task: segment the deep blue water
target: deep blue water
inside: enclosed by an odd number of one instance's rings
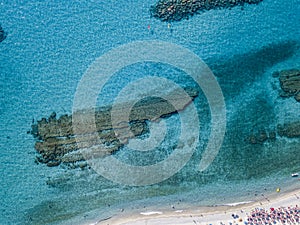
[[[251,128],[255,121],[261,120],[272,125],[285,120],[299,118],[300,106],[293,99],[283,100],[277,97],[277,91],[272,89],[272,72],[277,70],[300,67],[300,25],[300,0],[294,0],[264,0],[261,4],[248,6],[243,10],[239,9],[210,11],[183,21],[171,24],[171,30],[166,24],[149,17],[149,7],[156,1],[57,1],[23,1],[5,0],[0,2],[0,23],[9,36],[0,45],[1,124],[0,137],[0,198],[0,224],[41,224],[37,221],[44,219],[43,223],[59,224],[78,215],[82,221],[86,212],[99,208],[109,214],[108,205],[112,205],[111,212],[137,200],[136,207],[143,204],[157,202],[171,202],[175,199],[184,198],[186,204],[198,202],[203,205],[215,203],[219,201],[229,201],[235,196],[237,187],[244,187],[244,193],[253,191],[254,185],[259,190],[277,185],[272,181],[291,183],[284,178],[292,170],[299,170],[299,141],[282,140],[263,147],[244,147],[240,141],[234,138],[239,133]],[[33,119],[37,120],[48,116],[55,110],[59,115],[72,112],[73,98],[79,81],[90,64],[101,55],[119,45],[142,40],[158,40],[171,42],[180,45],[192,51],[205,61],[212,69],[217,77],[225,97],[227,112],[228,127],[223,149],[209,171],[203,176],[198,176],[189,164],[183,171],[161,184],[143,188],[131,188],[113,184],[98,176],[85,171],[50,168],[34,163],[35,156],[34,139],[27,134]],[[107,89],[111,90],[102,101],[109,102],[123,84],[129,81],[124,76],[143,74],[140,66],[123,70],[120,76],[124,78],[111,82]],[[273,157],[270,161],[256,161],[251,167],[245,157],[250,148],[252,153],[262,157],[267,154]],[[163,75],[168,73],[160,65],[141,66],[154,73]],[[222,181],[225,176],[229,189],[227,196],[214,197],[223,190]],[[186,81],[179,78],[175,72],[172,77],[183,85]],[[293,155],[294,160],[291,166],[281,158],[290,159]],[[249,124],[241,127],[240,122],[248,120]],[[235,150],[237,154],[235,159],[230,158]],[[149,198],[167,196],[162,200]],[[237,186],[229,186],[234,181],[238,182]],[[202,118],[209,118],[205,110]],[[241,200],[249,200],[245,194]],[[53,185],[46,185],[49,179]],[[197,188],[202,183],[208,185]],[[205,134],[201,142],[205,143]],[[147,28],[150,23],[151,33]],[[192,193],[198,193],[196,197]]]

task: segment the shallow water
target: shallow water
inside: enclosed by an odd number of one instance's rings
[[[210,11],[183,21],[171,24],[170,29],[166,24],[149,17],[149,6],[155,2],[142,0],[137,2],[119,1],[102,2],[98,1],[25,1],[4,0],[0,4],[0,23],[9,36],[0,44],[1,105],[0,156],[1,187],[0,224],[63,224],[75,217],[73,223],[94,217],[92,210],[99,210],[99,217],[104,218],[118,212],[122,208],[130,210],[129,204],[136,208],[156,204],[167,205],[180,200],[182,205],[209,205],[232,202],[233,199],[252,200],[256,192],[272,192],[278,185],[287,190],[295,181],[290,179],[290,173],[299,171],[299,139],[290,140],[283,138],[260,145],[245,144],[239,136],[245,135],[254,128],[273,127],[279,122],[299,119],[300,105],[292,99],[282,99],[278,97],[278,90],[273,89],[274,78],[271,73],[277,70],[300,67],[300,35],[299,22],[300,0],[286,1],[282,0],[274,1],[266,0],[257,6],[253,5],[240,9]],[[210,122],[209,109],[203,93],[194,101],[199,114],[201,133],[197,150],[189,162],[181,171],[162,183],[144,187],[130,187],[113,183],[98,175],[91,170],[53,168],[34,164],[35,154],[34,139],[26,133],[30,128],[32,121],[49,116],[53,110],[60,115],[72,112],[73,101],[77,86],[85,71],[96,58],[117,46],[139,40],[158,40],[171,42],[182,46],[194,52],[210,66],[218,80],[225,98],[227,114],[227,129],[223,145],[216,159],[208,169],[202,173],[196,169],[209,136]],[[193,82],[182,71],[157,63],[142,63],[124,69],[114,76],[108,84],[98,104],[110,104],[121,88],[135,79],[151,74],[168,78],[185,87]],[[172,141],[172,137],[166,145],[156,151],[168,151]],[[172,123],[170,130],[176,138],[176,123]],[[133,154],[128,160],[136,161]],[[125,150],[119,157],[126,157]],[[151,24],[151,31],[146,27]],[[167,119],[172,121],[176,116]]]

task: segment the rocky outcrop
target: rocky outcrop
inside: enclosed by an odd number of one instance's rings
[[[0,41],[1,43],[4,39],[5,41],[6,35],[7,37],[7,34],[3,29],[1,26],[1,23],[0,26]]]
[[[150,12],[152,16],[162,21],[166,21],[170,22],[175,21],[179,21],[185,18],[188,18],[196,13],[203,11],[206,11],[214,9],[231,8],[235,6],[242,6],[245,4],[257,4],[263,0],[159,0],[156,4],[151,7]]]
[[[284,70],[278,73],[280,84],[282,91],[280,94],[281,97],[293,97],[297,100],[296,101],[300,102],[300,70],[298,69],[291,69],[289,70]]]
[[[116,151],[126,143],[131,138],[145,134],[149,131],[147,121],[154,121],[166,116],[176,113],[177,111],[171,104],[163,99],[168,99],[172,98],[172,102],[176,104],[178,111],[182,110],[198,95],[198,91],[188,87],[186,91],[191,97],[189,101],[178,94],[176,90],[161,98],[148,98],[136,103],[130,112],[130,116],[129,121],[122,121],[122,114],[124,110],[128,109],[128,104],[124,103],[117,106],[117,111],[113,114],[120,123],[127,124],[127,126],[118,125],[118,134],[122,134],[117,137],[111,121],[111,106],[107,107],[97,108],[94,112],[97,134],[93,134],[90,128],[91,126],[87,123],[84,128],[80,130],[81,133],[74,134],[72,116],[76,115],[64,115],[57,119],[56,113],[52,113],[48,119],[43,118],[36,123],[32,125],[31,133],[36,139],[35,148],[39,154],[37,158],[37,162],[44,163],[50,166],[57,166],[62,163],[71,164],[86,160],[83,156],[87,152],[94,157],[103,157]],[[86,111],[74,112],[78,115],[85,115]],[[128,125],[130,130],[132,132],[128,132]],[[81,163],[80,165],[86,165]]]

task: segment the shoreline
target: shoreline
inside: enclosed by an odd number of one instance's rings
[[[244,224],[246,217],[253,209],[258,208],[270,209],[272,207],[276,208],[283,207],[287,207],[299,205],[300,201],[300,187],[296,187],[291,190],[281,193],[275,193],[268,196],[263,195],[260,201],[235,202],[212,206],[203,206],[186,209],[162,210],[158,209],[154,211],[133,211],[120,215],[121,214],[103,220],[87,224],[92,225],[140,225],[144,224],[151,225],[160,225],[164,224],[175,225],[203,224],[204,225],[225,223],[226,224]],[[233,219],[232,214],[239,215],[239,219]]]

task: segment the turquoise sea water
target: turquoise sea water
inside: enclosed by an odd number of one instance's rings
[[[0,23],[9,36],[0,45],[0,71],[1,81],[0,178],[0,224],[78,224],[83,221],[93,220],[96,216],[100,219],[125,211],[148,208],[154,205],[166,208],[176,203],[178,207],[187,207],[191,205],[210,205],[228,203],[235,201],[251,201],[257,199],[259,194],[272,192],[279,185],[284,191],[294,186],[299,188],[299,184],[290,178],[290,173],[300,171],[300,139],[283,139],[261,145],[247,145],[241,138],[252,130],[264,127],[272,127],[281,122],[300,119],[300,104],[291,99],[279,99],[272,72],[279,70],[300,67],[300,1],[264,0],[261,4],[227,10],[210,11],[176,23],[172,23],[170,30],[166,24],[149,17],[149,8],[155,1],[48,1],[23,1],[5,0],[0,2]],[[211,166],[201,174],[196,168],[203,148],[207,142],[209,126],[209,110],[203,94],[195,100],[202,125],[199,147],[188,164],[178,173],[162,183],[144,187],[130,187],[113,183],[98,175],[91,170],[53,168],[34,164],[35,154],[33,137],[27,134],[33,119],[37,120],[48,116],[54,111],[60,115],[72,112],[73,98],[79,81],[90,64],[97,58],[106,52],[122,44],[145,40],[158,40],[170,42],[180,45],[194,52],[210,66],[218,80],[225,98],[227,114],[227,129],[224,142],[219,154]],[[182,72],[157,64],[147,65],[143,64],[126,68],[106,86],[107,91],[100,103],[111,103],[118,90],[132,79],[145,75],[143,71],[170,78],[184,86],[191,81]],[[176,116],[167,119],[174,126],[170,128],[171,137],[177,137],[176,129],[177,123],[172,123]],[[166,152],[170,144],[166,144],[165,148]],[[125,160],[135,160],[134,156]],[[121,154],[117,157],[127,157]]]

